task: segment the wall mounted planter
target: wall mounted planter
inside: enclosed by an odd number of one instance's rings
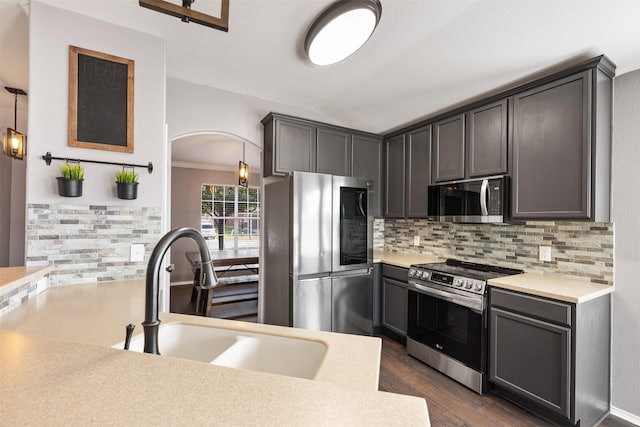
[[[117,198],[127,200],[132,200],[137,199],[138,183],[124,183],[116,182],[117,188]]]
[[[83,190],[83,180],[79,179],[66,179],[62,177],[57,177],[59,195],[65,197],[81,197]]]

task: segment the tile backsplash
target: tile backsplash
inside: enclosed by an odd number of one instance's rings
[[[115,280],[137,279],[143,278],[146,270],[146,262],[130,262],[130,245],[134,243],[144,244],[146,250],[145,259],[148,259],[151,251],[161,236],[161,219],[160,208],[151,208],[136,206],[70,205],[28,204],[27,243],[27,266],[39,266],[53,264],[55,269],[50,274],[50,282],[52,286]]]
[[[381,229],[384,236],[384,250],[434,256],[444,258],[453,258],[482,263],[522,269],[527,272],[552,273],[572,278],[587,279],[595,283],[613,285],[613,255],[614,227],[612,223],[570,222],[530,222],[520,225],[467,224],[430,222],[425,220],[403,219],[387,219],[381,224],[374,222],[374,239]],[[551,246],[551,261],[545,262],[538,260],[538,246]],[[415,235],[420,236],[420,245],[413,246]],[[373,248],[380,249],[380,242],[377,238]]]

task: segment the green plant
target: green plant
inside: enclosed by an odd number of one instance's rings
[[[116,175],[116,182],[118,183],[133,184],[138,182],[138,177],[136,173],[132,170],[131,171],[125,170],[123,168],[123,170],[116,172],[115,177]]]
[[[84,177],[84,167],[79,164],[80,163],[74,164],[65,163],[60,166],[60,170],[64,179],[69,179],[82,180]]]

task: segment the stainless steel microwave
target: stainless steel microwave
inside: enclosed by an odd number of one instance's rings
[[[473,179],[444,184],[430,185],[428,189],[428,219],[433,221],[471,223],[503,223],[508,221],[510,216],[509,187],[509,176],[496,176],[482,179]]]

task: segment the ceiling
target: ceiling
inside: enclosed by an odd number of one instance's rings
[[[245,159],[244,161],[249,165],[251,171],[260,171],[261,151],[251,143],[245,143],[241,139],[229,134],[217,133],[219,134],[203,134],[187,136],[182,138],[173,140],[171,144],[172,158],[174,165],[178,162],[187,163],[194,165],[202,164],[222,166],[222,169],[237,170],[239,161]]]
[[[640,68],[640,0],[382,0],[382,15],[378,28],[365,46],[343,62],[325,67],[313,66],[303,55],[304,36],[311,23],[333,0],[230,0],[228,33],[192,23],[186,24],[176,18],[140,7],[137,0],[42,0],[47,3],[163,37],[167,40],[167,76],[317,111],[340,125],[377,133],[384,133],[537,75],[604,53],[618,65],[617,75]],[[194,9],[216,15],[220,0],[196,0]]]

